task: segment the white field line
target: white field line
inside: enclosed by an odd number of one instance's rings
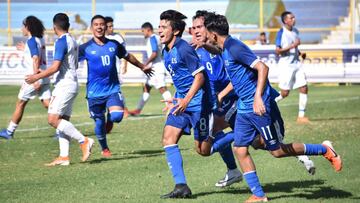
[[[325,103],[342,102],[350,101],[355,100],[360,100],[360,96],[357,96],[353,97],[349,97],[333,99],[323,100],[314,100],[308,99],[308,101],[311,101],[307,104],[314,104]],[[299,104],[297,103],[291,103],[283,104],[282,105],[281,100],[278,105],[279,106],[294,106]],[[286,98],[285,99],[286,101]]]
[[[129,121],[138,120],[148,120],[158,118],[164,117],[166,115],[156,115],[156,116],[138,117],[129,117],[125,120],[131,120]],[[38,127],[34,128],[20,129],[16,130],[16,132],[22,132],[35,131],[51,129],[53,128],[50,126],[46,126],[48,127]],[[83,126],[94,125],[94,122],[86,122],[82,123],[74,124],[74,126],[78,127]]]

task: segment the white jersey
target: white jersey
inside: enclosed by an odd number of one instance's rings
[[[33,57],[36,56],[39,58],[40,65],[39,69],[44,70],[47,68],[46,63],[46,51],[45,42],[43,38],[41,38],[30,36],[26,42],[24,52],[24,65],[26,68],[26,74],[28,75],[36,74],[35,72],[34,74],[33,63]],[[49,84],[51,80],[47,77],[40,80],[38,81],[42,84]]]
[[[287,47],[294,43],[296,39],[299,39],[299,34],[298,30],[294,27],[293,26],[292,30],[288,30],[285,26],[278,31],[276,41],[276,46],[282,48]],[[290,64],[299,62],[299,52],[298,47],[297,47],[289,50],[288,52],[284,53],[281,54],[280,59],[282,62],[286,62]]]
[[[153,34],[148,38],[146,38],[146,46],[147,56],[150,57],[153,52],[155,52],[157,53],[157,57],[152,61],[153,64],[158,63],[162,63],[162,57],[161,59],[162,53],[161,54],[162,49],[162,45],[161,44],[158,36],[154,34]]]
[[[75,40],[69,33],[65,33],[56,40],[54,50],[54,60],[61,61],[61,65],[58,73],[56,76],[54,85],[56,89],[61,88],[63,91],[76,92],[78,91],[78,82],[77,75],[76,71],[78,67],[78,46]]]

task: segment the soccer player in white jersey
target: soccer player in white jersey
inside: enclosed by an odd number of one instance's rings
[[[308,90],[306,78],[305,74],[301,67],[301,63],[299,59],[300,54],[304,59],[306,55],[301,55],[298,48],[300,44],[299,32],[295,27],[295,17],[290,11],[286,11],[281,14],[281,19],[284,24],[283,28],[278,31],[276,41],[276,53],[280,55],[279,64],[280,69],[279,78],[279,87],[281,90],[280,94],[275,100],[277,102],[288,96],[290,92],[290,90],[294,89],[299,88],[299,111],[297,121],[298,123],[303,124],[309,123],[309,119],[305,115],[306,107],[308,96]]]
[[[129,114],[135,116],[140,114],[144,106],[149,99],[152,86],[159,90],[164,100],[170,100],[172,96],[171,95],[170,91],[167,90],[165,81],[165,77],[166,73],[164,64],[161,57],[162,46],[160,42],[159,37],[154,32],[152,24],[146,21],[141,27],[142,32],[146,40],[146,49],[148,58],[144,65],[152,64],[152,68],[154,71],[154,75],[151,77],[147,77],[146,81],[143,88],[143,93],[135,110],[129,111]],[[165,103],[166,106],[171,104]]]
[[[28,38],[25,44],[21,42],[17,47],[24,51],[24,66],[26,69],[26,74],[33,74],[46,69],[46,54],[45,43],[43,39],[43,36],[45,29],[42,22],[34,16],[27,16],[23,21],[22,32],[24,36]],[[22,118],[24,110],[27,104],[30,99],[34,99],[36,95],[37,95],[45,108],[48,107],[51,96],[50,88],[50,84],[49,78],[44,78],[31,85],[28,84],[24,81],[18,95],[18,99],[15,110],[12,117],[7,129],[2,129],[0,132],[0,137],[7,139],[11,139]]]
[[[52,93],[53,93],[49,106],[48,113],[48,123],[57,130],[59,137],[60,156],[46,166],[69,165],[70,162],[69,157],[69,146],[71,137],[79,142],[82,153],[81,161],[85,161],[89,158],[94,141],[92,138],[88,138],[81,134],[69,120],[71,115],[73,103],[78,93],[78,82],[76,70],[78,67],[78,46],[73,38],[68,32],[69,27],[70,25],[68,16],[63,13],[59,13],[54,16],[53,21],[54,32],[58,37],[55,43],[54,60],[51,66],[47,69],[37,74],[29,75],[25,79],[28,84],[32,84],[40,79],[50,76],[57,72],[58,73],[55,79],[55,88]]]
[[[126,43],[124,38],[121,34],[117,33],[114,33],[113,17],[108,16],[106,18],[105,16],[106,28],[106,38],[110,39],[115,40],[123,46],[126,47]],[[126,74],[127,70],[127,66],[128,62],[126,60],[117,58],[116,61],[116,66],[118,73],[118,77],[121,85],[123,82],[123,75]],[[109,118],[111,114],[107,114],[106,129],[106,133],[110,133],[114,125]],[[126,106],[124,95],[125,94],[121,94],[123,95],[124,114],[124,118],[128,118],[128,110]]]

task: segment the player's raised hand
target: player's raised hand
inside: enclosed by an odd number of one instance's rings
[[[37,75],[38,74],[35,74],[31,75],[26,75],[25,78],[25,82],[29,84],[31,84],[37,81],[38,80]]]
[[[266,113],[266,109],[262,99],[261,97],[256,97],[254,98],[253,109],[254,113],[260,116],[264,115]]]
[[[16,45],[16,49],[20,51],[24,51],[25,49],[25,43],[22,41],[18,42]]]

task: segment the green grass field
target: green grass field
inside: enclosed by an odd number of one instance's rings
[[[250,196],[250,192],[244,181],[224,189],[215,188],[214,184],[225,174],[226,168],[218,154],[210,157],[201,157],[194,151],[193,137],[185,136],[179,142],[182,152],[187,180],[194,196],[191,200],[161,200],[159,196],[173,189],[173,183],[160,142],[164,123],[164,118],[161,111],[163,105],[158,101],[162,98],[158,92],[153,91],[150,101],[145,107],[143,116],[125,119],[108,135],[109,145],[113,155],[110,159],[102,159],[97,142],[88,163],[80,163],[80,148],[74,140],[71,147],[71,166],[48,168],[43,165],[58,156],[58,142],[53,137],[55,130],[47,126],[47,115],[37,99],[29,103],[20,126],[15,135],[15,139],[8,141],[0,140],[0,202],[242,202]],[[251,150],[260,180],[269,199],[278,202],[360,202],[360,166],[359,162],[360,124],[360,86],[352,86],[326,87],[310,86],[308,109],[307,114],[312,121],[309,125],[296,125],[298,94],[294,92],[285,100],[279,104],[286,126],[286,141],[300,141],[308,143],[319,143],[326,139],[333,141],[336,149],[343,159],[343,172],[335,173],[327,161],[322,157],[312,157],[318,169],[315,176],[308,175],[303,166],[294,158],[274,159],[268,152]],[[83,133],[93,137],[93,122],[89,117],[84,96],[83,86],[74,106],[72,121]],[[6,127],[13,111],[19,87],[11,86],[0,86],[0,127]],[[141,87],[123,87],[129,109],[134,108],[141,93]]]

